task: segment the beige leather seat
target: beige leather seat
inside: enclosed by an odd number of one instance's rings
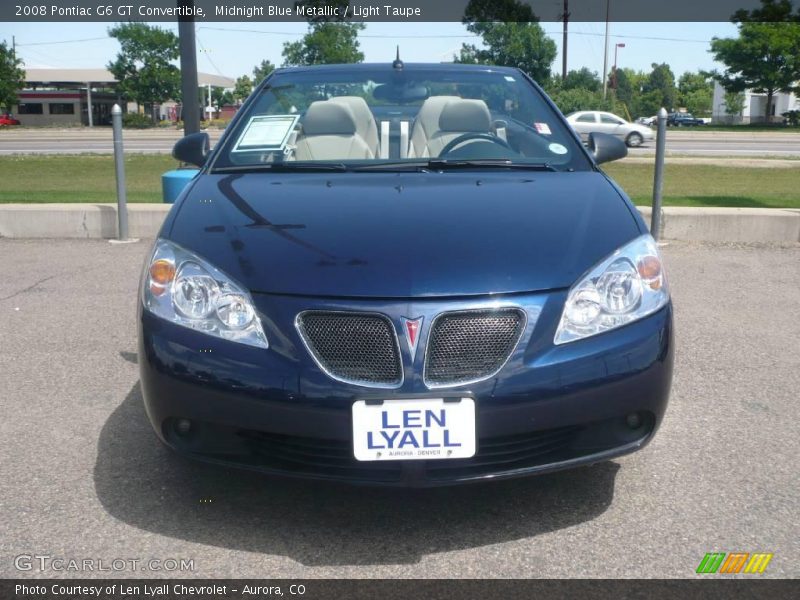
[[[347,105],[353,113],[356,121],[356,132],[365,142],[374,156],[378,156],[379,152],[379,142],[378,127],[373,114],[364,98],[357,96],[339,96],[330,98],[330,101]]]
[[[454,100],[460,100],[459,96],[431,96],[424,101],[417,114],[411,130],[408,153],[408,158],[417,157],[429,157],[427,141],[438,130],[439,124],[439,118],[442,110],[447,103]]]
[[[316,101],[309,106],[301,122],[302,128],[296,142],[294,157],[297,161],[320,160],[370,159],[375,157],[365,141],[357,132],[356,118],[349,106],[343,103],[324,101]]]
[[[447,144],[458,137],[467,133],[492,133],[492,124],[490,111],[484,101],[472,99],[463,99],[455,97],[444,97],[448,98],[438,110],[438,119],[434,120],[435,109],[431,109],[428,114],[422,115],[423,110],[428,102],[435,98],[429,98],[423,105],[414,126],[411,139],[411,146],[416,157],[436,157]],[[434,108],[440,107],[438,101]]]

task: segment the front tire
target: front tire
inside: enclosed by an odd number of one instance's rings
[[[644,140],[642,135],[636,132],[631,132],[626,139],[626,145],[629,147],[638,147],[642,145]]]

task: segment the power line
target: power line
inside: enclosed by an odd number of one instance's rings
[[[381,35],[359,34],[358,38],[389,39],[442,39],[446,38],[457,39],[477,38],[481,36],[475,34],[453,35],[433,35],[429,34],[413,35]],[[303,37],[305,33],[265,30],[226,28],[222,27],[201,26],[197,29],[243,33],[251,33],[292,37]],[[621,39],[631,39],[708,44],[711,40],[649,36],[614,34],[609,37]],[[17,43],[16,47],[43,46],[105,40],[112,39],[108,36],[100,37],[86,38],[45,42]],[[603,33],[570,30],[570,35],[579,35],[593,37],[604,37]],[[544,31],[549,35],[561,35],[563,31]]]
[[[203,44],[199,36],[196,36],[196,40],[200,46],[201,52],[204,53],[208,61],[219,76],[225,77],[223,74],[213,61],[210,56],[210,54]]]
[[[428,39],[455,38],[460,39],[481,37],[475,34],[455,35],[381,35],[359,34],[357,38],[394,39]],[[292,32],[231,28],[202,26],[197,29],[202,29],[243,33],[253,33],[293,37],[301,37],[307,34],[304,32]]]
[[[475,34],[453,35],[452,34],[446,35],[424,34],[418,35],[382,35],[358,34],[358,38],[395,39],[433,39],[454,38],[458,39],[469,38],[477,38],[481,36]],[[243,33],[252,33],[283,36],[290,37],[301,37],[307,34],[300,32],[292,32],[268,30],[245,29],[205,26],[201,26],[197,29],[203,29]],[[609,37],[624,39],[633,39],[695,43],[710,43],[710,40],[706,40],[682,38],[675,38],[648,36],[614,34]],[[604,37],[603,33],[586,32],[576,31],[572,30],[569,34],[600,37]],[[560,35],[562,31],[544,31],[549,35]]]
[[[636,39],[662,41],[682,42],[693,43],[710,43],[711,40],[705,40],[681,38],[670,38],[664,37],[644,36],[617,34],[612,34],[608,37],[623,39]],[[580,35],[600,37],[605,37],[604,33],[573,31],[569,32],[573,35]],[[545,31],[546,34],[551,35],[558,35],[562,32],[550,31]]]
[[[22,43],[17,43],[16,46],[40,46],[47,45],[64,44],[85,42],[89,41],[106,40],[110,39],[109,35],[103,37],[99,37],[79,39],[68,40],[64,40],[48,42]]]

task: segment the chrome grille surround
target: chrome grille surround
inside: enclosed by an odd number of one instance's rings
[[[403,385],[404,376],[399,342],[393,322],[384,314],[356,311],[307,310],[298,314],[295,320],[295,326],[307,350],[319,368],[333,379],[345,383],[374,388],[395,389]]]
[[[428,335],[423,374],[424,383],[429,388],[453,387],[482,381],[496,375],[508,361],[518,344],[527,325],[527,313],[519,307],[492,307],[439,313],[433,321]]]

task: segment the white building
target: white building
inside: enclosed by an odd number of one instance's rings
[[[738,115],[729,115],[726,109],[725,100],[726,90],[716,81],[714,87],[712,114],[712,123],[764,123],[767,97],[765,93],[756,93],[746,89],[744,93],[745,100],[743,112]],[[800,100],[795,94],[778,92],[772,98],[771,121],[781,123],[784,118],[781,114],[793,110],[800,110]]]
[[[18,91],[19,103],[11,110],[24,126],[53,126],[102,125],[110,124],[110,113],[114,102],[123,105],[124,101],[116,91],[117,81],[107,69],[26,69],[25,89]],[[209,86],[232,89],[236,83],[232,78],[206,73],[198,73],[198,84],[204,88]],[[166,103],[161,118],[167,118],[170,105],[174,109],[175,103]],[[136,103],[127,103],[128,111],[136,110]]]

